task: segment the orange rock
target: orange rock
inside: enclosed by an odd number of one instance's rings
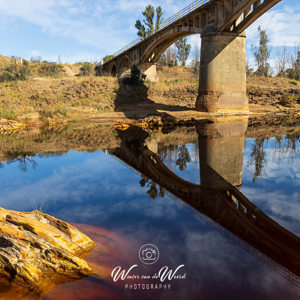
[[[6,294],[11,289],[22,289],[23,295],[44,295],[56,284],[83,278],[92,275],[93,271],[91,267],[83,258],[94,248],[95,244],[92,240],[71,225],[39,211],[27,212],[19,212],[7,210],[0,208],[0,270],[1,284],[7,284],[7,289]]]

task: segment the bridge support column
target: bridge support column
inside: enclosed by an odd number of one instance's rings
[[[146,80],[148,80],[152,82],[158,82],[158,80],[156,64],[150,63],[142,63],[138,65],[138,67],[142,73],[146,75]]]
[[[246,95],[246,66],[245,43],[245,34],[238,35],[231,33],[215,33],[212,26],[209,25],[205,27],[201,36],[201,59],[200,66],[199,89],[199,94],[196,103],[196,110],[207,112],[231,112],[240,111],[238,112],[248,111],[248,99]]]

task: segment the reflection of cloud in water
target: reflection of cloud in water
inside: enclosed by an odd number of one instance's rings
[[[50,201],[52,205],[59,201],[60,203],[65,202],[82,202],[83,199],[94,198],[96,194],[100,197],[111,197],[123,194],[130,196],[143,191],[140,191],[124,184],[122,175],[127,172],[127,168],[119,164],[112,158],[107,156],[103,160],[103,153],[93,158],[84,160],[75,165],[67,165],[72,160],[72,156],[68,157],[66,161],[62,160],[63,166],[53,170],[49,176],[43,177],[43,174],[40,174],[40,178],[33,178],[32,182],[23,182],[19,179],[14,182],[7,187],[3,189],[0,197],[4,207],[18,208],[24,210],[29,210],[41,204]]]
[[[30,210],[44,201],[51,204],[48,212],[67,221],[87,223],[112,229],[114,233],[92,226],[81,227],[101,246],[89,257],[95,264],[101,278],[91,279],[69,285],[58,287],[50,294],[48,299],[55,299],[64,295],[64,299],[84,299],[88,294],[90,299],[106,298],[111,299],[120,299],[107,275],[111,266],[119,259],[124,258],[120,263],[129,264],[137,262],[137,250],[140,245],[151,242],[157,245],[161,251],[161,258],[157,266],[165,264],[175,267],[182,263],[186,265],[188,281],[174,286],[176,293],[163,293],[153,298],[164,299],[200,299],[224,299],[266,299],[271,295],[273,299],[296,299],[300,296],[295,287],[287,281],[228,240],[224,239],[221,234],[213,231],[205,224],[200,223],[193,215],[167,198],[151,200],[146,193],[147,189],[139,186],[140,176],[113,158],[99,152],[91,154],[70,153],[66,156],[58,159],[58,163],[45,172],[42,159],[38,168],[35,172],[29,172],[22,177],[16,176],[16,180],[2,191],[0,198],[3,207],[21,210]],[[252,184],[253,166],[247,167],[247,157],[244,161],[243,185],[242,192],[270,216],[295,233],[299,227],[299,195],[294,186],[299,178],[299,159],[288,165],[283,159],[279,165],[270,160],[272,150],[266,149],[268,162],[261,178],[257,180],[256,184]],[[192,177],[193,172],[199,174],[198,167],[190,163],[186,174]],[[101,252],[101,247],[110,244],[108,252]],[[109,259],[111,260],[104,268],[102,263]],[[274,182],[280,183],[274,192]],[[244,155],[249,156],[247,149]],[[149,299],[153,299],[152,293]],[[111,237],[106,239],[106,235]]]
[[[292,163],[287,157],[281,158],[279,163],[273,160],[274,154],[274,149],[267,148],[269,149],[265,149],[267,162],[263,170],[261,177],[257,178],[256,183],[252,184],[251,180],[253,175],[254,170],[253,166],[248,167],[246,158],[244,161],[243,176],[243,186],[241,190],[251,201],[276,221],[289,230],[300,236],[300,195],[299,191],[300,181],[300,160],[297,156]]]
[[[122,290],[116,289],[110,277],[110,271],[118,264],[125,267],[135,264],[140,265],[137,255],[139,247],[146,241],[151,242],[158,246],[161,254],[160,260],[152,267],[143,268],[143,272],[151,274],[156,271],[162,266],[167,265],[172,268],[176,268],[179,264],[185,264],[185,270],[187,274],[187,281],[172,281],[172,292],[160,291],[155,298],[160,299],[197,299],[212,299],[267,299],[270,294],[273,300],[290,299],[298,299],[299,291],[287,281],[283,280],[280,275],[260,263],[231,242],[225,239],[218,233],[212,231],[204,224],[200,224],[194,219],[182,225],[178,224],[173,224],[178,232],[178,237],[174,236],[167,228],[153,231],[153,223],[145,221],[137,229],[136,224],[129,224],[125,227],[118,228],[113,232],[95,226],[75,225],[97,242],[97,247],[87,259],[94,267],[96,271],[96,277],[102,280],[87,280],[57,287],[48,295],[47,299],[54,299],[59,295],[64,295],[64,299],[84,299],[85,295],[89,295],[89,299],[98,299],[102,297],[106,299],[153,299],[154,292],[147,292],[147,296],[137,292],[127,297]],[[180,247],[176,247],[180,238]]]

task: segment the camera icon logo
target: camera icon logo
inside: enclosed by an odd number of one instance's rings
[[[147,245],[143,245],[139,250],[139,257],[142,263],[149,265],[153,264],[157,262],[159,258],[159,251],[157,247],[155,245],[151,244],[145,244]]]

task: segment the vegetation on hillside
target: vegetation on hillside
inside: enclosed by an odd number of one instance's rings
[[[159,64],[163,66],[174,67],[178,65],[178,61],[181,62],[181,66],[185,66],[191,50],[191,46],[188,42],[187,38],[183,38],[176,41],[174,46],[169,47],[161,56],[158,62]],[[194,67],[196,74],[198,71],[197,67],[198,69],[200,62],[199,58],[199,52],[200,50],[196,47],[195,47],[198,52],[195,56],[195,60],[193,60],[192,64]]]
[[[0,82],[9,81],[26,80],[31,73],[28,62],[25,59],[21,64],[18,59],[12,58],[9,64],[7,64],[4,68],[0,70]]]
[[[38,67],[38,75],[41,77],[61,77],[64,73],[65,72],[63,66],[64,65],[53,63],[55,62],[42,62]]]
[[[252,51],[254,55],[255,60],[257,69],[255,70],[249,66],[249,62],[247,60],[246,70],[247,76],[259,76],[268,77],[274,75],[278,77],[288,78],[300,81],[300,50],[299,46],[289,47],[289,51],[287,47],[282,47],[275,58],[275,70],[272,70],[269,62],[271,51],[270,42],[268,34],[265,30],[258,26],[258,36],[259,42],[258,46],[252,46]],[[294,84],[297,85],[297,83]]]
[[[35,78],[53,78],[72,77],[76,75],[81,76],[95,76],[95,63],[86,62],[71,64],[64,64],[53,62],[49,62],[44,60],[40,57],[32,57],[30,61],[25,60],[21,58],[0,56],[0,82],[22,81]]]
[[[79,75],[84,76],[90,76],[95,74],[95,67],[92,63],[86,62],[81,66]]]

